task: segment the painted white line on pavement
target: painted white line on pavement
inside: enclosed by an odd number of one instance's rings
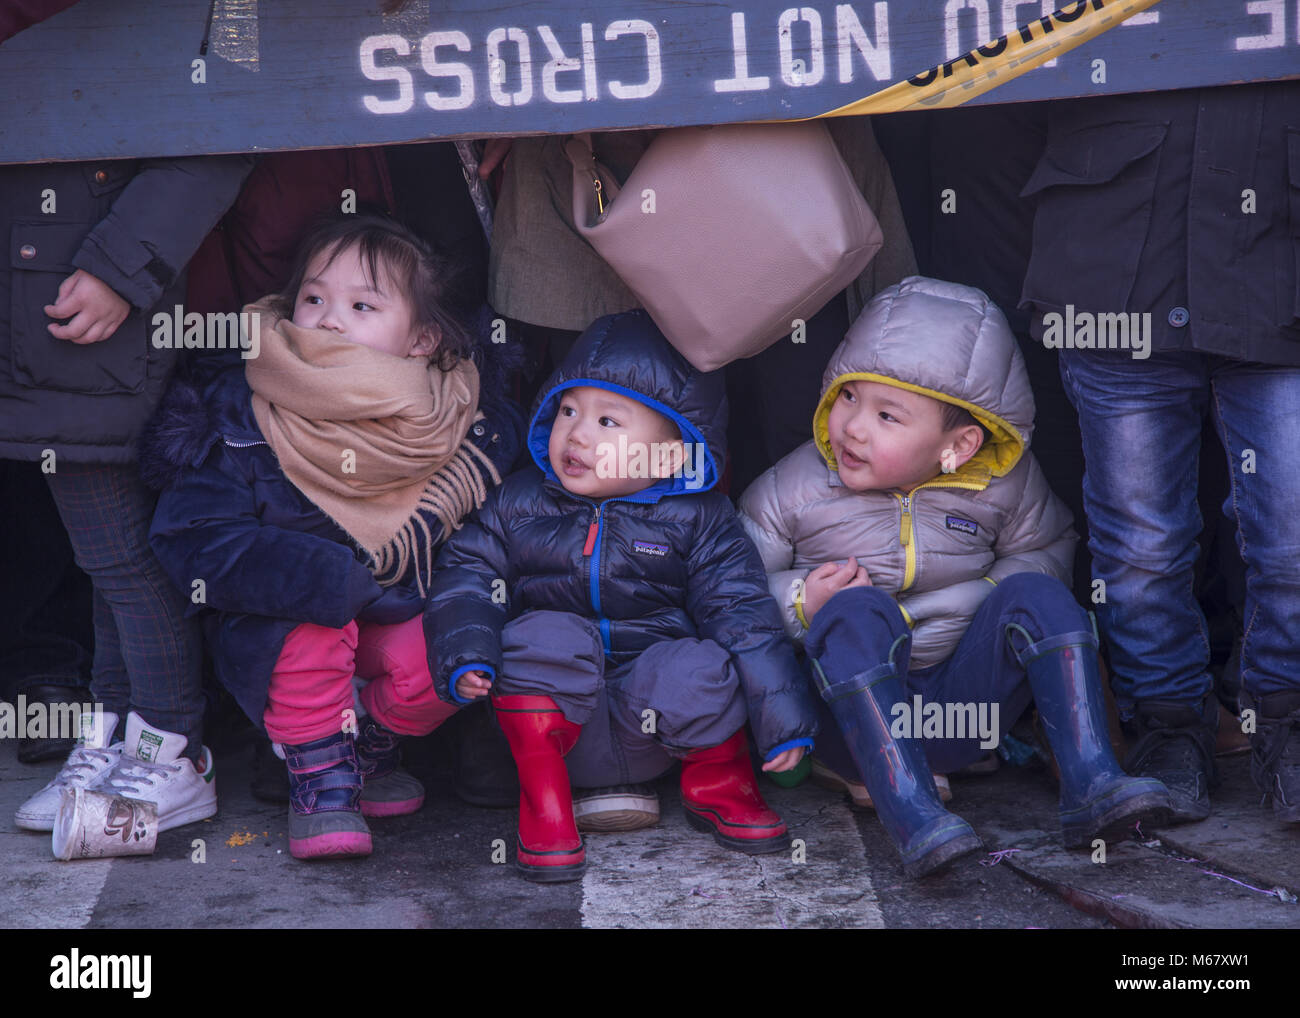
[[[750,856],[718,846],[710,836],[689,829],[678,803],[663,802],[664,815],[657,827],[632,833],[585,835],[589,867],[583,879],[582,923],[590,928],[884,928],[884,920],[870,880],[863,844],[848,806],[827,792],[806,787],[791,791],[764,788],[764,794],[791,826],[790,839],[802,839],[805,862],[793,861],[794,849],[763,856]]]
[[[59,771],[63,761],[31,766],[16,762],[16,740],[4,739],[0,741],[0,911],[0,928],[81,928],[89,921],[112,866],[112,860],[85,860],[62,862],[54,859],[51,834],[21,830],[13,826],[12,817],[18,807]]]
[[[74,929],[84,927],[91,917],[113,863],[108,859],[61,862],[54,858],[49,834],[21,831],[0,833],[0,858],[4,858],[3,877],[5,892],[0,904],[0,928]]]

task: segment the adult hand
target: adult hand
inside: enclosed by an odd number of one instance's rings
[[[850,557],[845,563],[826,562],[812,571],[805,582],[803,606],[804,617],[811,623],[816,612],[835,594],[844,589],[871,585],[870,579],[864,567],[858,565],[854,557]]]
[[[130,313],[130,305],[109,286],[90,273],[78,269],[60,284],[56,301],[43,309],[47,316],[57,319],[71,319],[65,324],[54,323],[48,326],[50,333],[57,338],[83,345],[99,342],[109,339]]]

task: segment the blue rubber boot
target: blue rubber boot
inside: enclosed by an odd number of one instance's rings
[[[984,846],[968,823],[943,808],[920,740],[895,737],[891,733],[892,708],[907,701],[894,659],[910,636],[897,608],[885,594],[868,588],[850,588],[835,595],[816,615],[805,646],[813,662],[814,682],[836,721],[885,830],[900,853],[906,876],[916,878],[936,873]],[[881,644],[891,647],[886,663],[871,665],[872,660],[879,661]]]
[[[1104,715],[1096,646],[1090,633],[1072,633],[1055,636],[1016,651],[1026,670],[1042,725],[1061,772],[1060,817],[1065,847],[1088,846],[1095,838],[1107,839],[1121,836],[1138,823],[1160,824],[1168,820],[1173,811],[1169,790],[1155,778],[1129,776],[1120,766],[1111,749]],[[1016,631],[1028,641],[1028,633],[1014,623],[1009,629],[1008,638]]]

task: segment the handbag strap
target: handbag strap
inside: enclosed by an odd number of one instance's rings
[[[596,160],[590,131],[569,136],[564,143],[564,151],[574,168],[576,174],[582,174],[590,183],[590,189],[594,196],[594,204],[598,217],[603,216],[609,205],[619,192],[620,188],[610,172]]]

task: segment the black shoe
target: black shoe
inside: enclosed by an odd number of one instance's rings
[[[459,798],[472,805],[493,808],[518,808],[520,792],[517,768],[508,743],[490,710],[484,704],[467,709],[459,730],[460,739],[457,762],[457,775],[452,789]]]
[[[52,707],[56,705],[91,703],[92,699],[88,688],[54,683],[36,683],[25,687],[21,691],[28,705],[39,703]],[[75,746],[75,732],[73,738],[35,738],[19,737],[17,745],[17,759],[25,765],[55,759],[65,759]],[[80,706],[70,715],[74,725],[82,714]],[[52,711],[46,711],[52,725],[56,714]]]
[[[1136,702],[1134,718],[1122,724],[1133,743],[1124,767],[1131,775],[1154,778],[1166,786],[1172,799],[1173,813],[1168,822],[1175,824],[1204,820],[1210,813],[1209,790],[1218,781],[1214,758],[1218,717],[1218,701],[1210,695],[1202,704],[1195,705],[1184,702],[1149,700]]]
[[[1275,818],[1283,823],[1300,823],[1300,692],[1269,693],[1253,701],[1243,690],[1242,706],[1256,710],[1256,729],[1251,738],[1252,759],[1251,764],[1252,777],[1263,794],[1265,804],[1271,801]]]
[[[574,814],[577,827],[581,831],[606,833],[634,831],[655,825],[660,819],[659,799],[654,789],[650,784],[631,784],[594,788],[573,790]]]
[[[253,796],[261,801],[275,803],[286,803],[290,801],[290,781],[285,762],[276,755],[267,737],[262,733],[258,733],[253,736],[254,744],[253,769],[250,785],[250,790]]]

